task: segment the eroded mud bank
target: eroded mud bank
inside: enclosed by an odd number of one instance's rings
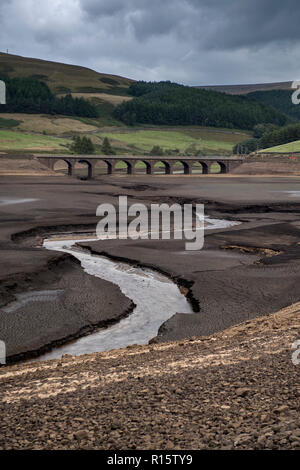
[[[63,255],[56,255],[45,265],[44,269],[30,274],[20,275],[18,279],[6,280],[6,288],[2,285],[4,291],[10,290],[10,295],[6,295],[6,302],[1,294],[3,301],[0,310],[1,340],[6,342],[7,354],[7,363],[15,362],[40,355],[56,347],[83,336],[89,334],[99,328],[107,327],[119,321],[127,316],[134,310],[135,304],[120,291],[119,287],[106,281],[84,273],[78,260],[65,252]]]

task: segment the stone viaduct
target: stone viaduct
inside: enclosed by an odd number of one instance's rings
[[[124,173],[129,175],[140,174],[140,168],[137,168],[137,163],[142,162],[145,169],[145,174],[149,175],[154,174],[155,166],[159,162],[163,168],[164,174],[169,175],[176,174],[175,165],[179,163],[185,175],[190,175],[193,171],[193,167],[198,163],[198,168],[202,168],[202,174],[209,174],[211,171],[211,166],[217,163],[220,169],[220,173],[228,173],[235,168],[240,165],[244,160],[240,157],[212,156],[206,157],[192,157],[188,156],[184,157],[172,156],[128,156],[86,155],[43,155],[39,154],[34,157],[49,168],[53,170],[55,165],[58,161],[63,161],[67,164],[69,177],[74,175],[76,162],[87,166],[87,179],[93,178],[95,166],[100,161],[106,165],[106,174],[111,175],[117,171],[116,165],[122,161],[124,168]]]

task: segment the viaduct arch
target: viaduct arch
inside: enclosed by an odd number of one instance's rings
[[[143,163],[144,169],[143,173],[150,175],[161,174],[170,175],[174,175],[178,174],[178,163],[183,169],[183,175],[189,175],[193,174],[196,167],[202,169],[202,175],[216,174],[215,169],[217,165],[219,169],[219,173],[223,174],[228,173],[242,163],[244,159],[239,157],[222,157],[218,156],[200,157],[181,157],[181,158],[170,156],[166,157],[124,156],[90,155],[34,155],[38,160],[49,168],[53,170],[55,165],[59,161],[63,161],[67,163],[68,169],[68,176],[76,175],[75,167],[77,163],[84,164],[87,166],[87,179],[93,178],[95,167],[98,162],[102,162],[106,164],[107,175],[111,175],[119,173],[126,175],[141,174],[141,162]],[[157,174],[157,167],[160,163],[160,170]],[[161,171],[162,166],[165,168]]]

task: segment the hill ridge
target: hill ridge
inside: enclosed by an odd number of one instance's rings
[[[229,94],[247,94],[256,91],[279,90],[291,90],[292,81],[287,81],[283,82],[260,83],[252,84],[246,84],[224,85],[206,85],[194,86],[197,88],[216,91],[223,92]]]
[[[7,75],[12,78],[17,77],[38,77],[47,82],[52,91],[57,93],[61,91],[80,92],[84,89],[103,91],[109,91],[115,88],[122,88],[126,89],[134,80],[113,74],[98,72],[90,68],[79,65],[75,65],[36,58],[32,58],[0,52],[0,75]]]

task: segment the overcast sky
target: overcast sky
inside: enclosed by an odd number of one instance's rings
[[[270,82],[300,79],[300,0],[83,0],[0,0],[0,37],[1,51],[8,49],[10,53],[90,67],[100,72],[116,74],[136,79],[153,80],[170,80],[192,85],[209,84],[229,84]]]

